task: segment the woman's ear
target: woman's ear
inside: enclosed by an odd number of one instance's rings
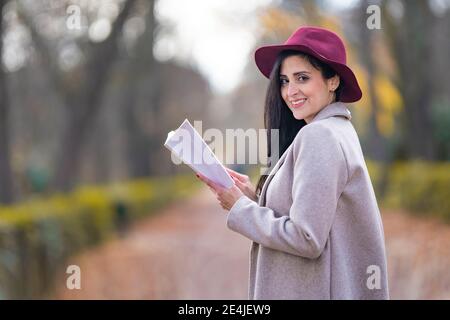
[[[328,89],[330,92],[334,92],[339,86],[340,82],[340,78],[336,73],[336,75],[329,79],[328,80]]]

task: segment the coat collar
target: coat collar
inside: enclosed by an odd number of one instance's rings
[[[335,116],[342,116],[348,119],[349,120],[351,120],[351,113],[347,108],[345,104],[341,102],[335,102],[328,105],[319,111],[314,117],[311,121],[310,123],[324,119]]]
[[[351,112],[347,108],[345,104],[341,102],[336,102],[331,104],[330,104],[325,107],[318,112],[311,121],[310,123],[336,116],[340,116],[344,117],[349,120],[351,120]],[[267,188],[269,183],[275,174],[279,169],[284,162],[289,150],[293,145],[291,144],[274,166],[266,180],[262,188],[259,199],[259,205],[265,205],[265,197]]]
[[[265,197],[267,188],[274,175],[278,170],[284,162],[289,150],[292,146],[292,143],[285,151],[283,154],[277,162],[273,167],[269,173],[263,185],[259,196],[258,203],[260,205],[264,206],[265,204]]]

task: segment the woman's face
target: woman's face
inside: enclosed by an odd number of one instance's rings
[[[306,60],[300,56],[295,55],[287,57],[283,61],[280,70],[281,95],[286,104],[292,112],[294,117],[298,120],[304,119],[308,123],[312,120],[317,113],[323,108],[334,101],[334,90],[339,86],[339,78],[337,75],[329,79],[324,79],[320,71],[315,68]]]

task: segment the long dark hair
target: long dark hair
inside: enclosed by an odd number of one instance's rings
[[[299,120],[295,119],[291,111],[284,101],[281,95],[280,71],[281,65],[285,58],[295,55],[302,57],[312,65],[316,69],[320,71],[324,79],[329,79],[336,75],[336,72],[328,65],[322,62],[316,58],[308,54],[293,50],[284,50],[278,56],[270,75],[270,79],[266,94],[264,110],[264,122],[267,133],[267,153],[269,168],[271,168],[273,164],[271,144],[271,129],[277,129],[279,134],[279,155],[281,156],[290,145],[299,131],[306,123],[304,119]],[[266,180],[270,169],[260,176],[255,192],[259,195]],[[335,92],[335,101],[339,101],[339,96],[343,86],[342,79],[339,85]]]

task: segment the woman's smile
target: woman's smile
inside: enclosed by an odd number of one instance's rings
[[[293,55],[285,58],[282,62],[279,74],[280,88],[280,92],[281,96],[293,114],[294,118],[298,120],[304,119],[307,123],[311,122],[317,113],[326,106],[333,102],[334,96],[334,91],[339,84],[339,76],[336,75],[329,79],[325,79],[320,70],[312,65],[308,60],[301,56],[297,55]]]
[[[307,99],[308,98],[302,98],[300,99],[291,101],[290,104],[292,108],[299,108],[303,106],[306,103]]]

